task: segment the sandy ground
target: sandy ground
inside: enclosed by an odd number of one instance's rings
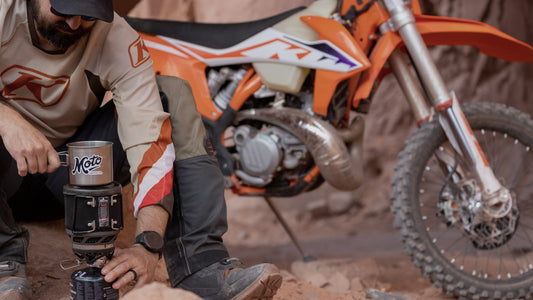
[[[343,213],[318,215],[309,209],[309,203],[322,199],[330,199],[336,195],[338,199],[342,194],[325,185],[314,192],[289,199],[277,198],[273,200],[295,233],[306,255],[314,257],[315,261],[304,263],[301,255],[263,199],[247,197],[237,197],[229,193],[226,194],[228,206],[229,230],[224,239],[232,256],[239,257],[248,265],[264,262],[274,262],[282,271],[284,281],[275,299],[364,299],[368,291],[374,290],[404,296],[410,299],[449,299],[429,283],[411,263],[407,255],[403,255],[401,242],[396,231],[392,226],[392,216],[386,207],[370,207],[354,198],[352,207]],[[75,269],[61,270],[60,263],[73,258],[70,241],[64,230],[64,220],[25,223],[31,234],[28,271],[33,290],[34,299],[68,299],[70,276]],[[132,242],[134,219],[126,218],[126,229],[120,233],[117,247],[123,247]],[[168,284],[165,266],[161,262],[155,275],[157,281]],[[120,290],[123,296],[131,287]],[[125,206],[126,215],[130,208]]]

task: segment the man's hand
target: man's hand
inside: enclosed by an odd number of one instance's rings
[[[152,281],[159,258],[159,254],[150,252],[139,244],[134,244],[131,248],[116,251],[114,256],[111,261],[106,264],[101,273],[105,276],[105,281],[112,282],[117,279],[113,284],[113,288],[118,289],[135,279],[134,273],[129,271],[131,268],[137,275],[135,289],[143,285]],[[155,231],[163,237],[169,216],[163,208],[158,205],[150,205],[140,209],[138,213],[136,225],[136,236],[144,231]]]
[[[0,103],[0,135],[6,149],[17,163],[18,172],[20,176],[24,176],[28,174],[51,172],[55,171],[60,165],[58,154],[45,136],[35,128],[18,113],[5,105]]]
[[[159,254],[148,252],[142,245],[136,244],[127,249],[123,249],[116,251],[114,256],[110,262],[108,262],[102,270],[102,274],[104,275],[107,282],[111,282],[116,281],[111,285],[115,289],[119,289],[135,279],[133,272],[129,272],[130,269],[134,270],[137,275],[135,288],[140,287],[147,283],[150,283],[153,279],[159,258]]]

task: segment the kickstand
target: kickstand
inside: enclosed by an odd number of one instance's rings
[[[304,262],[314,261],[315,259],[314,257],[305,255],[305,254],[299,242],[291,229],[279,211],[270,198],[271,197],[264,197],[265,201],[266,201],[270,208],[274,213],[286,232],[289,236],[296,247],[300,253]]]

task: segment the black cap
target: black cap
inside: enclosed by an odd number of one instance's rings
[[[50,0],[50,3],[54,10],[55,10],[62,14],[69,15],[80,15],[84,16],[93,17],[101,20],[107,22],[112,22],[114,17],[113,4],[112,0]]]

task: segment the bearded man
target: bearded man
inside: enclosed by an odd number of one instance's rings
[[[140,37],[121,17],[114,13],[111,0],[0,0],[0,90],[0,299],[31,299],[31,286],[26,277],[27,248],[29,241],[28,231],[15,223],[19,219],[45,219],[62,217],[63,201],[62,188],[68,181],[67,168],[61,168],[57,152],[63,150],[69,142],[89,140],[113,141],[114,179],[122,184],[132,183],[135,214],[137,219],[135,244],[129,248],[116,251],[114,256],[101,270],[106,279],[116,290],[134,280],[137,288],[152,281],[158,260],[164,255],[171,285],[192,291],[207,299],[267,299],[272,297],[281,284],[281,277],[276,267],[270,264],[263,264],[244,269],[239,259],[230,258],[221,238],[227,227],[222,175],[213,155],[206,151],[206,134],[188,84],[175,77],[155,77],[150,57]],[[102,103],[107,90],[113,94],[113,100]],[[167,111],[163,110],[162,98],[168,100]]]

